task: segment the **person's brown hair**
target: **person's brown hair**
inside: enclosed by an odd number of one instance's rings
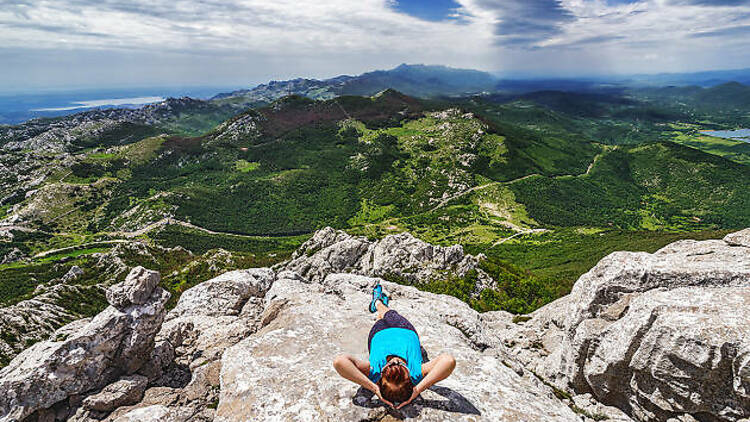
[[[378,383],[382,397],[391,402],[405,402],[412,396],[414,386],[411,381],[409,372],[406,367],[398,365],[391,365],[383,369],[381,378]]]

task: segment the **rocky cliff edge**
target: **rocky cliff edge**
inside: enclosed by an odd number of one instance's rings
[[[138,267],[123,282],[108,289],[109,308],[92,319],[76,321],[58,330],[50,339],[23,351],[0,374],[0,421],[186,421],[307,420],[542,421],[748,421],[750,409],[750,229],[730,235],[723,240],[676,242],[653,254],[620,252],[608,256],[576,283],[571,294],[523,318],[500,312],[478,313],[456,298],[428,293],[372,277],[399,271],[426,278],[433,271],[470,269],[481,257],[464,256],[460,247],[436,248],[403,233],[374,243],[328,229],[319,232],[285,265],[230,272],[185,291],[172,311],[163,309],[169,295],[158,287],[158,274]],[[393,306],[413,322],[429,356],[450,351],[459,363],[453,375],[424,393],[415,403],[399,411],[386,408],[368,393],[337,376],[330,362],[340,352],[366,357],[366,336],[375,318],[365,311],[371,287],[379,281],[392,296]]]

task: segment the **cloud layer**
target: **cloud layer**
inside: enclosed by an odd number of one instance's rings
[[[319,0],[315,2],[281,0],[0,0],[0,61],[6,65],[0,72],[0,90],[7,86],[54,86],[110,83],[129,84],[194,83],[234,84],[294,76],[327,76],[393,66],[402,62],[421,62],[543,75],[676,71],[715,68],[750,67],[750,0],[453,0],[445,10],[452,14],[445,19],[430,14],[428,20],[402,12],[419,9],[423,18],[431,0]]]

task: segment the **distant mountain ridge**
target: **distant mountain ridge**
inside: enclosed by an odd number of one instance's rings
[[[647,88],[640,91],[648,97],[653,98],[657,98],[663,101],[673,101],[677,100],[697,108],[707,109],[722,110],[729,108],[736,108],[743,109],[750,106],[750,86],[734,81],[732,81],[710,87],[703,87],[694,85],[684,86],[672,86],[656,88]]]
[[[218,120],[223,120],[245,108],[263,106],[289,95],[297,95],[318,100],[325,100],[344,95],[370,96],[387,89],[393,89],[413,97],[430,99],[464,97],[475,95],[515,96],[540,91],[561,91],[568,93],[618,95],[631,90],[685,89],[690,90],[713,87],[734,83],[750,85],[750,69],[699,72],[695,73],[580,77],[554,77],[542,78],[520,74],[509,76],[468,69],[453,68],[439,65],[403,64],[392,69],[371,71],[356,76],[342,75],[326,79],[297,78],[283,81],[273,81],[250,88],[218,93],[220,88],[208,92],[206,87],[187,95],[196,98],[211,98],[205,101],[231,112],[220,115]],[[51,107],[68,104],[82,94],[66,99],[57,94],[58,100],[39,103],[45,96],[36,94],[31,97],[12,97],[0,98],[0,124],[18,124],[33,118],[52,118],[73,114],[62,110],[39,111],[38,107]],[[127,95],[174,97],[184,97],[185,92],[165,92],[161,89],[154,91],[140,89]],[[104,106],[88,108],[90,110],[124,109],[133,107]],[[23,103],[36,104],[33,108],[17,108]],[[113,94],[111,98],[119,98],[122,94]],[[218,123],[215,118],[210,123]]]
[[[454,96],[472,94],[496,89],[498,80],[490,73],[474,70],[454,68],[436,65],[415,65],[403,64],[393,69],[372,71],[356,76],[343,75],[323,80],[299,78],[285,81],[273,81],[253,88],[218,94],[211,100],[223,101],[241,100],[251,103],[271,102],[288,95],[299,95],[314,99],[328,99],[343,95],[371,95],[390,88],[411,96],[426,98],[441,96]]]

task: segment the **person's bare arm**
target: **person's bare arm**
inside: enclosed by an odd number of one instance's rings
[[[369,362],[362,361],[350,355],[343,354],[336,357],[333,362],[333,365],[336,370],[342,377],[359,385],[377,395],[379,399],[388,405],[393,406],[390,402],[384,399],[381,395],[378,385],[372,382],[368,377],[370,370],[370,366]]]
[[[414,388],[412,396],[405,402],[401,403],[398,407],[398,410],[410,403],[423,392],[436,383],[445,379],[452,373],[456,366],[456,362],[453,356],[449,354],[441,354],[436,358],[422,365],[422,369],[423,379]]]

